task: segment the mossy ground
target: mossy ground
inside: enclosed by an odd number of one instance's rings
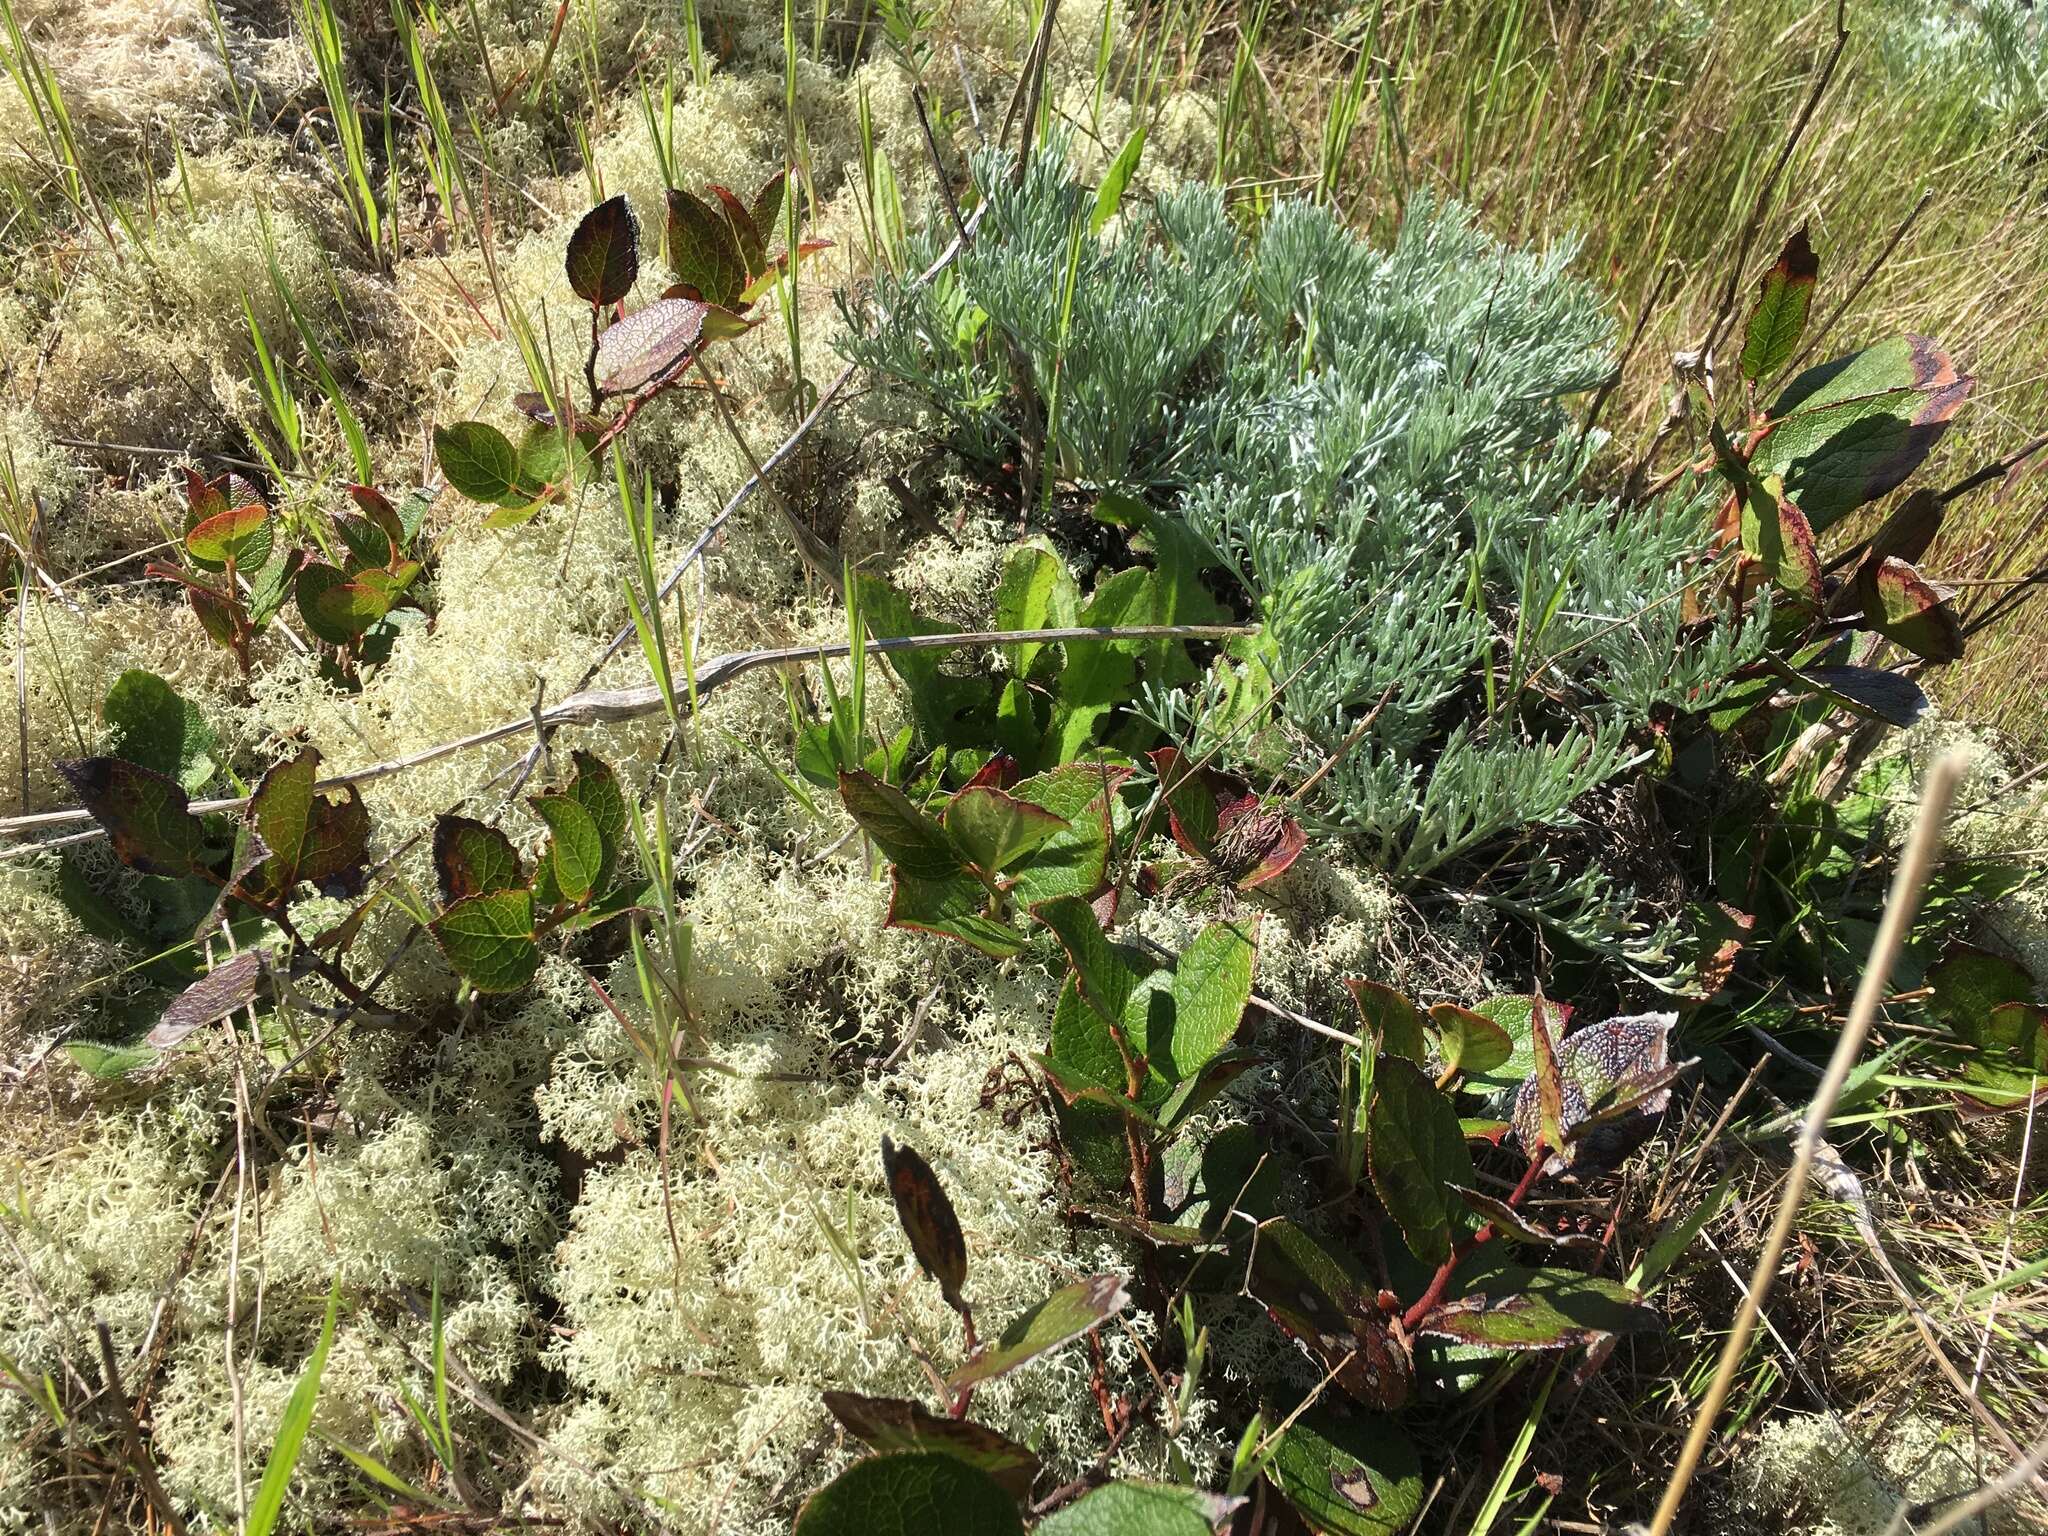
[[[55,859],[0,863],[0,1046],[12,1068],[3,1144],[12,1172],[0,1343],[25,1380],[87,1364],[93,1324],[108,1326],[172,1498],[203,1528],[226,1529],[261,1466],[338,1275],[346,1303],[291,1507],[325,1523],[375,1506],[377,1490],[334,1446],[363,1451],[433,1495],[585,1521],[768,1533],[853,1452],[819,1407],[820,1387],[916,1395],[922,1379],[901,1337],[944,1355],[957,1325],[917,1272],[876,1175],[883,1134],[924,1150],[953,1194],[973,1257],[971,1299],[995,1323],[1074,1275],[1133,1262],[1122,1241],[1067,1219],[1042,1105],[1005,1071],[1039,1046],[1051,998],[1043,975],[881,927],[885,899],[828,796],[806,811],[763,765],[790,755],[780,683],[758,673],[716,694],[673,752],[655,723],[608,728],[589,742],[695,842],[685,877],[705,1071],[663,1168],[654,1084],[627,1036],[577,969],[554,961],[519,1002],[454,1012],[449,970],[396,906],[373,915],[362,950],[402,954],[385,996],[433,1016],[427,1034],[355,1027],[287,1081],[270,1078],[283,1053],[221,1029],[157,1071],[111,1086],[88,1082],[55,1041],[111,1033],[144,980],[60,898]],[[1,439],[16,505],[35,508],[37,594],[10,617],[3,656],[23,700],[19,728],[0,733],[0,792],[29,812],[65,803],[49,764],[99,746],[98,702],[124,669],[150,669],[199,703],[245,777],[301,742],[338,772],[401,759],[563,696],[625,623],[630,544],[608,484],[503,535],[451,493],[431,513],[433,625],[410,628],[357,694],[336,691],[291,636],[273,629],[246,678],[141,562],[181,518],[173,466],[286,451],[261,402],[249,324],[298,364],[286,287],[335,359],[385,485],[423,479],[431,424],[472,416],[512,424],[506,396],[525,382],[499,306],[521,313],[560,358],[581,357],[581,322],[559,282],[566,237],[597,184],[652,216],[664,180],[637,93],[653,62],[689,71],[678,36],[637,4],[580,4],[554,47],[546,9],[492,1],[430,30],[426,52],[446,96],[475,108],[478,207],[444,210],[412,179],[389,261],[362,252],[314,145],[323,108],[309,59],[283,7],[212,12],[197,0],[36,3],[15,10],[60,85],[84,158],[77,170],[130,212],[104,233],[77,207],[21,94],[0,91],[20,271],[0,299]],[[941,619],[982,623],[1013,507],[864,395],[809,438],[784,483],[801,517]],[[834,7],[794,80],[812,175],[810,230],[836,242],[803,285],[803,374],[815,383],[836,372],[834,288],[859,294],[869,257],[859,103],[914,215],[936,187],[904,71],[879,51],[849,64],[860,7]],[[1338,858],[1311,857],[1278,890],[1259,965],[1265,995],[1309,1012],[1341,1005],[1340,977],[1368,971],[1427,995],[1472,996],[1496,982],[1482,924],[1426,930],[1375,876]],[[675,179],[755,186],[785,155],[780,14],[755,4],[702,4],[712,78],[683,87],[674,118]],[[838,638],[844,616],[804,579],[771,508],[759,498],[728,525],[682,589],[698,655]],[[682,390],[641,418],[633,454],[669,488],[655,564],[667,570],[748,473],[699,394]],[[1084,1353],[1071,1351],[985,1389],[976,1415],[1077,1471],[1107,1449]],[[52,1494],[63,1439],[21,1391],[0,1395],[0,1523],[93,1529],[106,1469],[83,1464]],[[366,785],[380,850],[401,849],[527,750],[520,737]],[[1025,33],[1019,8],[991,2],[950,8],[928,77],[942,106],[964,110],[953,44],[985,119],[1000,113]],[[1095,88],[1101,9],[1063,6],[1050,89],[1087,169],[1104,163],[1128,130],[1129,104]],[[757,454],[788,429],[794,366],[779,320],[718,355],[722,379]],[[1200,1398],[1181,1427],[1123,1440],[1117,1471],[1214,1479],[1235,1429]],[[302,372],[304,449],[278,490],[282,507],[334,510],[350,457],[339,416]],[[1215,97],[1193,91],[1165,102],[1140,174],[1154,188],[1214,166]],[[1744,1509],[1831,1532],[1792,1465],[1808,1454],[1797,1427],[1772,1431]],[[430,1314],[438,1299],[452,1360],[458,1467],[430,1457],[402,1402],[432,1394]],[[1303,1364],[1248,1327],[1217,1342],[1221,1393]],[[1332,1100],[1329,1070],[1290,1055],[1279,1032],[1269,1081],[1306,1106]],[[1104,1335],[1110,1378],[1143,1392],[1150,1319]],[[353,77],[367,99],[403,69],[368,8]],[[115,902],[142,909],[143,883],[88,849],[78,867]],[[616,947],[583,957],[615,999],[633,991]],[[400,888],[432,887],[421,846],[393,866]],[[632,645],[597,675],[600,687],[641,681]],[[1147,919],[1170,943],[1188,914]]]

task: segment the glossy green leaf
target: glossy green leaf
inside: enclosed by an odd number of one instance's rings
[[[1445,1070],[1472,1075],[1486,1073],[1508,1062],[1514,1053],[1515,1042],[1498,1023],[1483,1014],[1447,1002],[1431,1006],[1430,1017],[1438,1031]]]
[[[1901,336],[1800,374],[1773,405],[1770,421],[1751,446],[1749,469],[1756,477],[1781,476],[1787,496],[1801,508],[1817,534],[1824,533],[1840,516],[1896,488],[1927,457],[1970,392],[1973,380],[1957,373],[1949,357],[1925,338]]]
[[[466,497],[481,502],[509,506],[522,504],[525,499],[518,490],[518,456],[511,442],[496,428],[484,422],[469,421],[436,428],[433,436],[436,458],[449,484]]]
[[[1103,716],[1129,701],[1137,670],[1138,642],[1090,641],[1066,645],[1065,665],[1058,679],[1049,748],[1052,762],[1067,762],[1081,755],[1091,743]],[[1149,624],[1155,621],[1154,574],[1142,567],[1130,567],[1103,580],[1078,616],[1081,626],[1114,627]]]
[[[528,984],[539,967],[540,955],[535,936],[533,895],[529,890],[519,889],[479,894],[456,902],[430,924],[431,932],[456,971],[480,992],[509,992]]]
[[[988,1474],[960,1458],[938,1450],[896,1452],[865,1458],[809,1497],[797,1516],[793,1536],[1020,1536],[1024,1528],[1014,1499]]]
[[[1037,1536],[1215,1536],[1246,1501],[1175,1484],[1122,1481],[1097,1488],[1046,1517],[1033,1528]]]
[[[1028,910],[1045,901],[1068,895],[1092,899],[1106,884],[1111,853],[1112,805],[1116,791],[1131,771],[1124,764],[1085,760],[1056,767],[1014,784],[1011,795],[1055,815],[1063,823],[1022,865],[1011,872],[1013,901]]]
[[[1421,1333],[1488,1348],[1512,1351],[1566,1349],[1594,1342],[1601,1335],[1656,1330],[1660,1320],[1620,1283],[1559,1268],[1530,1269],[1482,1248],[1453,1276],[1448,1299],[1419,1323]]]
[[[954,1391],[999,1377],[1094,1330],[1129,1305],[1129,1296],[1122,1277],[1112,1274],[1097,1274],[1067,1286],[1012,1321],[993,1344],[988,1345],[952,1374],[948,1384]]]
[[[535,894],[545,903],[564,902],[575,905],[585,902],[599,882],[604,862],[603,840],[589,811],[562,790],[533,796],[529,803],[550,828],[550,840],[542,859],[547,879],[545,890],[537,880]]]
[[[1171,1032],[1163,1040],[1155,1029],[1147,1034],[1146,1049],[1151,1064],[1175,1084],[1192,1080],[1230,1043],[1238,1028],[1251,994],[1260,918],[1253,917],[1208,924],[1184,949],[1173,966]]]
[[[667,194],[667,233],[669,266],[678,282],[689,286],[706,302],[729,308],[739,303],[748,283],[748,273],[729,221],[721,210],[682,188],[670,188]]]
[[[1396,1536],[1407,1529],[1421,1509],[1423,1488],[1419,1462],[1413,1445],[1392,1419],[1380,1414],[1341,1414],[1319,1405],[1302,1414],[1285,1430],[1268,1472],[1281,1493],[1315,1530],[1334,1536]]]
[[[1418,1067],[1400,1057],[1384,1056],[1374,1065],[1374,1098],[1369,1113],[1369,1161],[1373,1186],[1415,1256],[1426,1264],[1441,1264],[1449,1255],[1454,1233],[1468,1225],[1463,1204],[1448,1186],[1474,1184],[1471,1158],[1453,1106]]]
[[[1079,608],[1078,590],[1063,558],[1042,544],[1024,544],[1012,549],[1006,557],[996,595],[994,628],[1005,632],[1074,626]],[[1048,642],[1021,641],[1004,648],[1014,673],[1020,678],[1028,676]]]
[[[1027,856],[1067,826],[1064,819],[1050,811],[991,787],[971,786],[958,792],[944,809],[943,826],[961,857],[987,874],[996,875]]]
[[[1757,305],[1748,322],[1739,366],[1744,377],[1753,382],[1766,381],[1790,362],[1805,331],[1818,272],[1818,261],[1809,242],[1805,224],[1787,240],[1775,264],[1761,281]]]
[[[1426,1061],[1429,1052],[1420,1014],[1412,1000],[1394,989],[1362,978],[1350,978],[1344,983],[1353,996],[1366,1034],[1380,1052],[1415,1062]]]

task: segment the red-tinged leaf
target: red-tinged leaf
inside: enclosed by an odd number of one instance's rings
[[[224,475],[211,482],[188,465],[183,471],[188,514],[187,527],[229,509],[228,488],[228,477]]]
[[[964,1237],[950,1201],[933,1170],[917,1152],[907,1147],[898,1147],[885,1135],[881,1143],[885,1176],[895,1208],[921,1269],[939,1286],[943,1298],[957,1311],[965,1307],[962,1291],[966,1277],[968,1260]]]
[[[757,192],[749,208],[749,220],[764,242],[772,241],[778,232],[789,176],[789,168],[785,167],[765,182]]]
[[[437,819],[433,839],[432,858],[444,907],[469,896],[522,887],[528,883],[519,856],[504,832],[464,816],[444,815]]]
[[[1768,579],[1777,587],[1815,609],[1824,599],[1823,570],[1812,526],[1802,511],[1784,495],[1782,480],[1775,476],[1753,483],[1742,507],[1741,536],[1744,552],[1757,561]]]
[[[1519,1090],[1513,1116],[1523,1148],[1532,1148],[1538,1133],[1553,1156],[1545,1166],[1551,1172],[1575,1160],[1584,1130],[1624,1114],[1655,1116],[1669,1104],[1669,1084],[1690,1062],[1673,1065],[1669,1059],[1669,1035],[1677,1020],[1674,1013],[1623,1016],[1589,1025],[1571,1034],[1555,1051],[1557,1098],[1555,1121],[1561,1140],[1551,1142],[1551,1112],[1541,1088],[1547,1028],[1537,1034],[1539,1073]]]
[[[1500,1199],[1477,1190],[1453,1185],[1453,1192],[1478,1216],[1492,1226],[1497,1234],[1532,1246],[1587,1250],[1598,1249],[1600,1240],[1588,1235],[1551,1233],[1538,1226],[1521,1212]]]
[[[1123,1278],[1114,1274],[1097,1274],[1065,1287],[1012,1321],[994,1343],[985,1347],[950,1376],[948,1385],[954,1392],[993,1379],[1089,1333],[1129,1305],[1129,1295]]]
[[[733,229],[722,211],[685,190],[673,187],[667,194],[668,261],[676,280],[694,287],[706,302],[726,307],[738,306],[748,285],[748,274]]]
[[[206,858],[207,835],[203,824],[190,812],[187,794],[173,779],[118,759],[99,757],[57,762],[54,767],[96,822],[106,831],[117,859],[142,873],[177,878],[204,872],[212,861]]]
[[[1942,592],[1924,579],[1906,560],[1890,555],[1872,564],[1867,562],[1859,573],[1858,584],[1864,618],[1869,627],[1933,665],[1959,660],[1964,650],[1962,625]]]
[[[849,1392],[828,1390],[822,1395],[827,1409],[849,1432],[876,1452],[934,1451],[950,1455],[980,1468],[1016,1499],[1028,1500],[1041,1463],[1034,1453],[986,1427],[965,1420],[935,1416],[916,1403],[902,1399],[871,1397]]]
[[[215,569],[221,569],[231,560],[244,571],[257,569],[267,561],[272,545],[272,520],[268,509],[260,503],[251,503],[209,516],[191,527],[185,537],[186,550],[198,561]]]
[[[625,299],[634,285],[639,265],[639,232],[637,220],[624,196],[614,196],[587,212],[570,238],[565,258],[566,275],[573,291],[593,306],[616,305]]]
[[[689,299],[663,298],[644,307],[604,330],[599,339],[596,365],[600,392],[607,395],[627,395],[657,380],[675,375],[696,354],[703,336],[707,306]]]
[[[1500,1024],[1484,1015],[1447,1002],[1431,1006],[1430,1017],[1438,1031],[1442,1049],[1443,1066],[1446,1071],[1480,1075],[1506,1063],[1514,1053],[1515,1041]]]
[[[366,808],[354,784],[326,790],[316,787],[320,752],[308,745],[293,758],[272,767],[262,779],[248,809],[248,819],[270,851],[261,868],[259,893],[273,899],[288,896],[300,882],[312,883],[327,895],[352,895],[360,893],[369,852],[370,824]]]
[[[346,490],[368,521],[384,533],[391,545],[391,560],[395,560],[409,540],[403,520],[387,499],[373,487],[350,484]]]
[[[1888,493],[1906,479],[1930,453],[1969,394],[1974,380],[1957,373],[1947,355],[1925,338],[1902,336],[1799,375],[1772,408],[1771,419],[1750,444],[1749,469],[1758,477],[1777,474],[1818,535],[1851,510]]]
[[[1566,1142],[1564,1085],[1556,1045],[1540,1002],[1531,1015],[1531,1036],[1535,1070],[1518,1091],[1514,1118],[1522,1144],[1532,1150],[1539,1142],[1552,1153],[1552,1160],[1568,1162],[1572,1153]]]
[[[712,183],[707,189],[718,201],[729,225],[745,271],[749,280],[767,268],[767,258],[763,243],[766,233],[757,228],[747,207],[727,188]]]
[[[740,308],[749,305],[771,290],[791,265],[790,254],[785,252],[770,263],[767,271],[752,280],[739,297]],[[797,264],[833,246],[834,242],[827,239],[814,239],[800,242],[796,249]]]
[[[251,636],[248,620],[239,602],[194,584],[188,584],[186,591],[187,601],[205,632],[217,643],[233,651],[242,670],[246,673],[250,665],[249,646]]]
[[[193,1032],[230,1015],[253,1002],[259,994],[267,963],[267,956],[258,949],[244,950],[225,960],[175,998],[146,1037],[147,1044],[159,1051],[172,1050]]]
[[[1375,1042],[1379,1052],[1418,1062],[1426,1061],[1429,1051],[1419,1012],[1410,998],[1392,988],[1363,978],[1347,978],[1344,984],[1353,996],[1368,1038]]]
[[[1217,872],[1222,879],[1239,890],[1248,890],[1279,876],[1297,859],[1307,843],[1304,831],[1292,817],[1267,807],[1246,780],[1217,770],[1193,765],[1175,748],[1162,748],[1150,753],[1166,801],[1171,831],[1182,850]]]
[[[1282,1218],[1260,1224],[1252,1257],[1250,1292],[1280,1328],[1302,1346],[1350,1397],[1368,1407],[1392,1410],[1404,1404],[1412,1389],[1412,1361],[1388,1325],[1388,1319],[1354,1273],[1296,1222]]]
[[[1778,373],[1791,359],[1805,330],[1818,271],[1818,260],[1809,243],[1806,225],[1802,225],[1787,241],[1776,262],[1760,283],[1757,305],[1748,323],[1739,365],[1744,378],[1759,383]]]
[[[989,758],[964,785],[962,789],[989,788],[1007,791],[1015,786],[1022,773],[1017,760],[1006,753],[998,752]]]

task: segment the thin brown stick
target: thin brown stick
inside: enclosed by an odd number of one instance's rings
[[[110,1330],[104,1322],[95,1321],[95,1325],[107,1403],[118,1424],[128,1458],[150,1506],[165,1529],[177,1536],[184,1536],[185,1528],[156,1474],[155,1466],[141,1438],[132,1409],[121,1383]]]
[[[1702,357],[1710,357],[1732,315],[1754,242],[1769,211],[1778,184],[1831,81],[1849,37],[1846,21],[1847,0],[1837,0],[1833,44],[1780,150],[1778,157],[1760,186],[1757,199],[1741,237],[1715,317],[1701,349]]]
[[[868,639],[863,648],[872,654],[1013,644],[1022,641],[1073,643],[1168,639],[1230,639],[1257,633],[1257,625],[1189,625],[1066,627],[1016,631],[978,631]],[[580,691],[540,711],[540,724],[549,731],[565,725],[594,725],[635,719],[663,712],[667,707],[656,685],[635,688]],[[461,738],[400,758],[320,781],[316,788],[329,789],[375,781],[439,759],[534,731],[534,715],[529,713]],[[729,653],[712,659],[698,673],[697,694],[700,699],[740,676],[763,667],[843,657],[851,653],[847,642]],[[81,807],[0,819],[0,837],[13,838],[48,830],[86,826],[92,815]],[[249,804],[246,797],[191,802],[188,809],[199,814],[238,810]],[[28,843],[0,850],[0,860],[37,852],[50,844]],[[80,834],[80,842],[103,834],[96,830]]]
[[[1749,1286],[1719,1358],[1715,1372],[1648,1530],[1648,1536],[1669,1536],[1680,1505],[1698,1467],[1758,1321],[1763,1302],[1774,1281],[1833,1110],[1867,1038],[1939,850],[1941,830],[1967,759],[1951,752],[1937,761],[1929,772],[1919,812],[1898,871],[1871,952],[1825,1077],[1814,1093],[1771,1230],[1757,1258]]]

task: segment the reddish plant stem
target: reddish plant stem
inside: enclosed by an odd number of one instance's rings
[[[1494,1230],[1490,1223],[1480,1227],[1469,1239],[1454,1246],[1452,1252],[1438,1268],[1425,1292],[1402,1316],[1402,1330],[1412,1333],[1441,1302],[1453,1271],[1472,1251],[1492,1238]],[[1544,1144],[1539,1138],[1532,1152],[1529,1164],[1516,1187],[1505,1202],[1511,1209],[1517,1208],[1533,1187],[1549,1155]]]

